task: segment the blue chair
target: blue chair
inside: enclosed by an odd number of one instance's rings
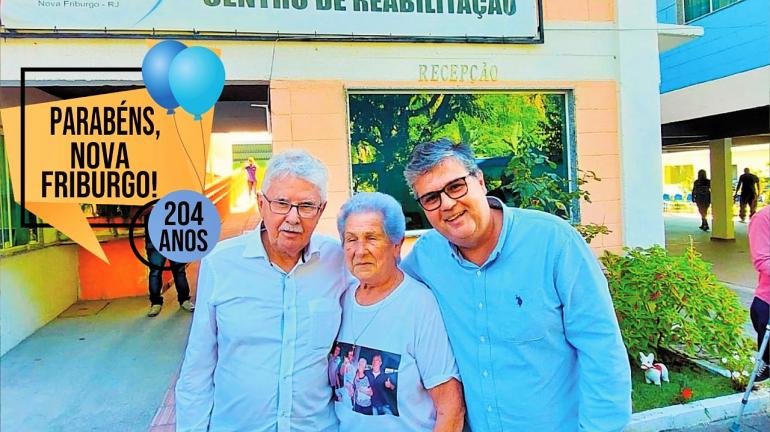
[[[674,201],[682,201],[683,199],[683,198],[682,194],[675,194],[674,199]]]
[[[690,192],[687,196],[687,201],[691,203],[693,202],[693,197],[691,193]]]
[[[663,196],[663,200],[666,201],[670,201],[671,199],[671,198],[670,194],[666,193],[664,193]]]

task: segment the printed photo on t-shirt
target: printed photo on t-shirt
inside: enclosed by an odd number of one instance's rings
[[[401,355],[372,348],[338,342],[333,345],[329,358],[328,372],[330,384],[333,390],[332,399],[338,404],[342,404],[357,413],[365,415],[388,415],[399,416],[397,401],[398,369]]]

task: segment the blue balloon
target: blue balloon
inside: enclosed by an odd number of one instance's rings
[[[181,106],[188,112],[194,115],[195,120],[200,120],[202,114],[212,108],[219,98],[223,89],[225,81],[225,70],[220,58],[212,51],[204,47],[197,46],[188,48],[176,56],[170,65],[169,80],[172,93]]]
[[[161,106],[167,109],[167,114],[174,114],[174,109],[180,105],[172,93],[169,83],[169,68],[174,58],[188,47],[180,42],[172,40],[167,40],[157,44],[151,48],[145,56],[142,65],[142,76],[146,87],[152,98]]]

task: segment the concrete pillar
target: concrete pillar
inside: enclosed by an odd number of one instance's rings
[[[650,97],[659,93],[660,72],[657,33],[649,30],[657,27],[655,1],[617,0],[617,25],[618,51],[619,114],[622,196],[624,244],[630,247],[648,247],[654,244],[665,245],[662,192],[662,159],[660,117],[660,97]]]
[[[735,240],[733,217],[732,163],[731,154],[732,138],[709,141],[710,153],[711,183],[712,213],[713,220],[711,228],[712,232],[711,239],[726,240]]]

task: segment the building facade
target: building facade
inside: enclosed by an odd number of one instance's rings
[[[223,30],[232,16],[234,27],[244,19],[259,23],[261,1],[203,0],[189,6],[202,21],[180,24],[172,10],[162,11],[172,1],[159,5],[158,13],[168,21],[150,29],[129,30],[97,26],[82,13],[59,15],[54,7],[32,14],[21,3],[3,1],[0,78],[6,101],[19,90],[22,67],[139,67],[147,50],[160,39],[169,38],[217,50],[226,68],[227,84],[214,118],[215,159],[209,166],[220,175],[227,175],[232,163],[231,144],[263,143],[267,135],[273,152],[302,147],[321,159],[330,168],[329,203],[318,230],[336,236],[335,221],[338,207],[356,190],[379,189],[393,194],[404,203],[414,239],[426,225],[406,207],[413,204],[399,178],[405,149],[420,137],[432,138],[439,129],[447,136],[472,141],[491,187],[505,184],[504,167],[512,153],[533,143],[552,138],[554,147],[546,149],[559,174],[574,186],[586,171],[602,179],[585,184],[592,201],[578,203],[573,218],[576,222],[604,224],[611,232],[591,241],[595,252],[664,243],[662,209],[658,35],[655,4],[633,0],[558,0],[498,2],[501,17],[515,10],[512,33],[494,27],[467,35],[457,12],[466,7],[481,16],[480,2],[441,2],[445,15],[452,3],[455,16],[440,16],[436,2],[316,2],[315,8],[348,7],[375,11],[389,5],[405,12],[409,4],[429,18],[427,30],[407,27],[398,16],[381,29],[377,18],[343,19],[329,12],[330,22],[314,22],[320,31],[298,34],[294,22],[265,24],[266,33]],[[27,74],[25,85],[42,94],[42,100],[95,94],[107,87],[130,88],[142,85],[140,73],[39,72]],[[26,264],[1,263],[4,275],[17,273],[25,265],[53,265],[45,255],[28,256]],[[413,116],[403,124],[394,113],[411,110],[430,113],[430,117]],[[15,287],[2,287],[3,296],[30,289],[22,277]],[[268,105],[269,114],[261,124],[249,108]],[[494,121],[508,135],[503,139],[484,128]],[[308,2],[274,3],[294,9]],[[473,114],[479,106],[487,107],[483,118]],[[517,119],[532,119],[532,127],[517,123]],[[34,250],[13,257],[21,262]],[[301,17],[301,11],[286,10],[295,17]],[[258,141],[250,140],[249,134],[259,134]],[[364,36],[369,25],[375,35]],[[216,30],[207,31],[209,21]],[[504,147],[486,145],[493,141]]]
[[[661,81],[661,110],[662,140],[664,151],[709,150],[709,174],[712,179],[713,221],[712,238],[734,239],[732,207],[735,176],[747,167],[761,176],[767,176],[770,169],[770,9],[766,0],[657,0],[658,19],[661,23],[694,25],[703,28],[703,36],[694,41],[661,54],[660,59]],[[734,166],[732,149],[745,146],[738,154],[750,154],[751,160],[744,161],[740,155],[742,166]]]

